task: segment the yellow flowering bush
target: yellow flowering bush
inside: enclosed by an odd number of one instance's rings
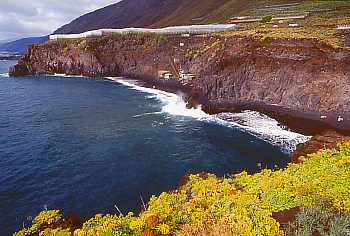
[[[45,223],[50,224],[54,223],[60,220],[62,216],[59,211],[60,210],[46,210],[48,211],[44,211],[40,212],[40,214],[34,218],[33,223],[34,225],[39,226]]]
[[[111,214],[104,215],[98,214],[93,218],[92,218],[83,224],[82,229],[75,230],[74,236],[89,236],[95,235],[99,236],[106,235],[115,235],[119,236],[126,235],[140,235],[142,231],[142,227],[144,224],[141,219],[130,216],[132,215],[130,214],[126,216],[109,215]]]
[[[157,228],[162,235],[167,235],[169,234],[171,229],[169,225],[165,224],[160,224]]]
[[[129,225],[129,228],[133,231],[137,231],[141,230],[144,226],[145,224],[143,220],[139,218],[135,218],[137,219],[132,220]]]
[[[218,221],[224,218],[227,220],[227,226],[232,232],[238,235],[276,235],[279,231],[279,225],[272,217],[272,213],[265,204],[255,197],[246,194],[242,191],[236,189],[234,181],[230,179],[219,179],[214,176],[209,174],[205,180],[198,175],[191,175],[190,180],[182,189],[176,193],[163,193],[158,197],[152,197],[149,203],[148,211],[159,216],[161,224],[166,224],[171,229],[178,230],[184,225],[199,221],[209,223]]]
[[[61,228],[53,229],[48,228],[44,230],[39,233],[39,236],[70,236],[71,234],[70,230],[68,229],[63,229]]]
[[[241,185],[248,194],[261,196],[262,200],[267,203],[271,211],[275,212],[299,206],[309,206],[313,205],[332,210],[350,212],[350,157],[350,141],[339,146],[339,150],[334,149],[321,151],[309,155],[305,158],[303,163],[297,164],[290,164],[286,169],[273,172],[270,170],[263,170],[262,172],[252,175],[248,175],[245,171],[235,176],[237,184]]]

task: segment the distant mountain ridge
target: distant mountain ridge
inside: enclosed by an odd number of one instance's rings
[[[36,44],[44,42],[48,40],[48,36],[45,36],[41,37],[37,37],[25,38],[9,42],[4,43],[0,43],[0,52],[5,52],[15,54],[15,53],[22,54],[26,53],[28,46],[32,44]]]

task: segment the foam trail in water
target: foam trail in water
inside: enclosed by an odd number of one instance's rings
[[[161,114],[161,112],[152,112],[150,113],[146,113],[138,115],[133,116],[133,118],[136,118],[149,115]]]
[[[216,115],[209,115],[202,111],[201,107],[188,109],[181,95],[166,92],[151,88],[142,87],[137,81],[120,78],[107,78],[136,90],[150,94],[152,95],[147,97],[157,98],[164,104],[162,108],[162,112],[172,115],[179,116],[186,116],[210,122],[215,122],[230,127],[238,128],[255,136],[260,139],[278,146],[286,153],[292,152],[296,147],[297,144],[304,142],[310,139],[310,137],[306,136],[290,131],[283,127],[281,127],[277,121],[267,116],[255,111],[248,111],[241,113],[223,113]]]

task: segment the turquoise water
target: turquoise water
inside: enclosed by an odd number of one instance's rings
[[[66,215],[77,213],[81,218],[87,218],[97,213],[116,213],[114,205],[118,206],[122,212],[138,211],[141,205],[140,196],[147,201],[151,195],[176,188],[178,181],[187,171],[198,172],[210,172],[222,176],[242,171],[255,172],[266,166],[272,168],[286,166],[287,156],[280,148],[238,128],[208,117],[199,110],[186,111],[175,108],[182,105],[181,100],[171,103],[176,96],[170,94],[136,90],[131,87],[113,80],[70,77],[22,77],[12,78],[0,74],[0,226],[1,236],[22,228],[23,223],[28,226],[27,216],[34,216],[45,207],[52,209],[59,209]],[[0,68],[7,68],[11,62],[0,62]]]

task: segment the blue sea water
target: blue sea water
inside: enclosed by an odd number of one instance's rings
[[[23,222],[28,225],[27,217],[36,215],[45,207],[52,209],[59,209],[66,215],[77,213],[81,218],[88,218],[97,213],[116,213],[114,205],[118,206],[122,212],[139,211],[141,203],[140,195],[146,202],[151,195],[176,188],[178,182],[187,171],[198,172],[209,172],[222,176],[242,171],[255,172],[266,166],[270,168],[284,167],[288,160],[287,155],[281,148],[233,125],[228,125],[215,119],[210,119],[196,110],[184,115],[174,112],[164,100],[155,93],[133,89],[125,83],[102,78],[98,79],[75,77],[9,77],[3,74],[14,62],[4,62],[0,63],[0,120],[0,229],[1,235],[7,235],[22,228]]]

